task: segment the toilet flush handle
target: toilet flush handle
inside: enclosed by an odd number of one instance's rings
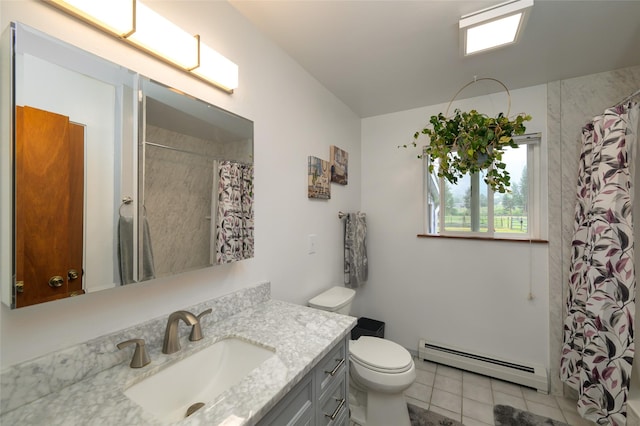
[[[339,361],[337,365],[335,366],[333,370],[329,371],[330,370],[325,370],[325,374],[330,374],[328,375],[334,376],[340,368],[345,362],[345,358],[343,358],[339,360],[336,359],[336,361]]]

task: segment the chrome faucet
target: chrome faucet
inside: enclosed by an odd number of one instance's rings
[[[180,346],[178,329],[179,321],[182,320],[187,324],[192,326],[198,323],[198,318],[191,313],[187,311],[180,310],[173,313],[169,316],[166,328],[162,352],[166,354],[171,354],[180,350]]]

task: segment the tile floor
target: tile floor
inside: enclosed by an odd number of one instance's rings
[[[505,404],[537,414],[564,422],[572,426],[592,426],[596,424],[582,419],[577,413],[574,402],[568,399],[541,394],[532,389],[434,363],[415,359],[417,378],[415,382],[404,394],[407,402],[438,413],[461,422],[466,426],[494,426],[493,409],[494,404]]]

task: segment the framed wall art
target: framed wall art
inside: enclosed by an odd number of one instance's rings
[[[344,185],[347,185],[348,181],[348,152],[345,151],[337,147],[332,145],[330,148],[330,159],[331,181],[332,182]]]
[[[308,156],[308,197],[311,198],[330,199],[330,162],[313,156]]]

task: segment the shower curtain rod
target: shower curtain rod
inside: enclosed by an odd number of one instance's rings
[[[188,154],[200,156],[212,159],[218,159],[206,154],[194,152],[195,151],[186,150],[169,146],[151,142],[146,141],[144,142],[146,145],[150,145],[156,147],[170,150]]]
[[[160,148],[198,156],[207,158],[212,160],[223,161],[230,161],[241,164],[250,165],[253,163],[249,163],[242,161],[232,160],[228,160],[219,158],[209,155],[188,150],[186,150],[169,146],[151,142],[145,141],[144,144],[149,145]]]
[[[345,213],[341,211],[339,211],[338,214],[338,218],[341,219],[342,219],[348,216],[348,213]],[[358,213],[360,213],[359,211]]]
[[[621,101],[614,105],[613,107],[619,106],[631,100],[635,97],[639,95],[640,95],[640,88],[633,93],[625,98]]]

